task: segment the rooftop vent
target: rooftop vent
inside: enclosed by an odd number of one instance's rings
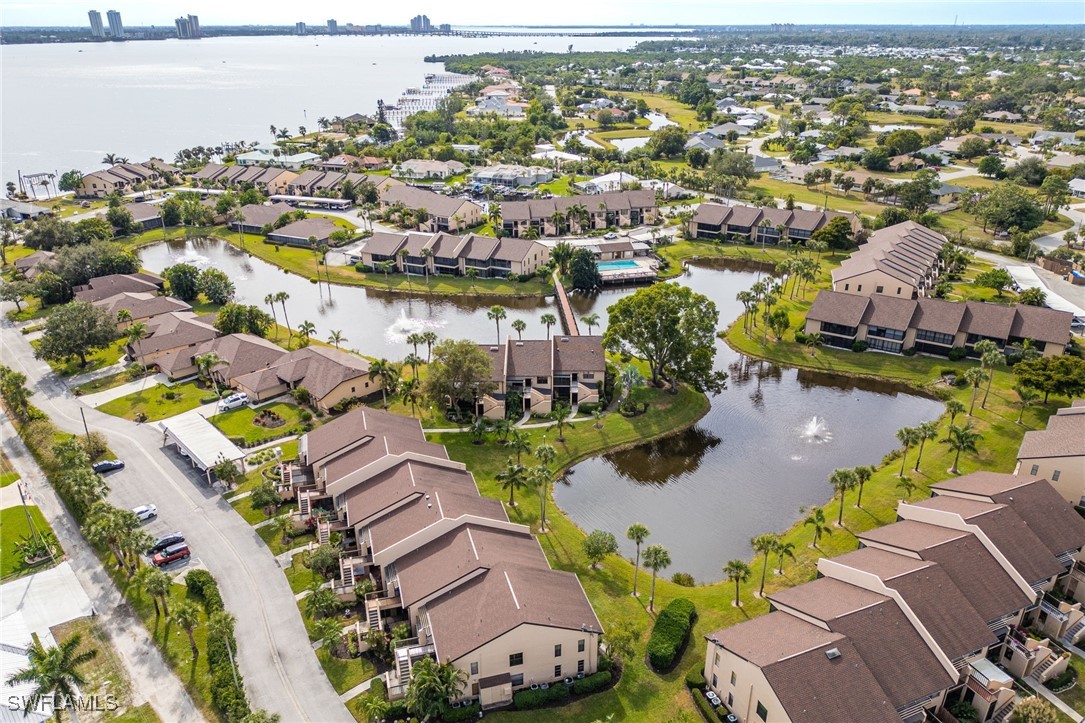
[[[515,344],[516,347],[522,347],[524,346],[522,341],[517,341]]]
[[[833,660],[841,656],[840,650],[836,648],[832,648],[825,651],[825,655],[829,660]]]
[[[498,351],[498,347],[496,346],[491,346],[490,349],[491,352],[496,352]]]
[[[569,337],[560,337],[559,340],[561,342],[567,342],[569,341]]]

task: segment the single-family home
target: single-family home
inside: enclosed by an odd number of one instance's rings
[[[242,219],[238,221],[231,220],[230,224],[233,229],[249,233],[261,233],[265,226],[274,224],[282,215],[292,213],[295,209],[287,203],[277,202],[261,204],[249,204],[240,208]]]
[[[48,263],[55,257],[55,253],[50,251],[38,250],[26,256],[14,260],[13,264],[21,276],[28,280],[34,280],[42,271],[46,270]]]
[[[369,398],[381,391],[381,379],[371,375],[369,362],[364,357],[334,349],[311,346],[289,352],[277,359],[271,366],[239,375],[230,374],[229,386],[240,392],[246,393],[251,401],[264,401],[300,388],[307,392],[313,405],[326,412],[336,405],[348,400]]]
[[[417,159],[411,159],[400,163],[393,167],[392,176],[414,180],[435,179],[444,179],[465,172],[468,167],[456,160],[444,161]]]
[[[502,164],[475,169],[471,175],[471,180],[475,183],[502,188],[516,188],[528,186],[535,186],[541,183],[547,183],[553,180],[554,174],[553,170],[536,166],[528,167],[517,165]]]

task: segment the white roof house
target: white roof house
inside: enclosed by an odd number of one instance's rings
[[[630,174],[622,172],[613,172],[585,181],[574,184],[586,193],[593,194],[620,191],[626,186],[632,184],[638,184],[641,180]]]

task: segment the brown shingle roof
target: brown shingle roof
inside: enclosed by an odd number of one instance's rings
[[[272,232],[273,236],[295,239],[300,239],[307,242],[310,237],[316,237],[319,242],[326,241],[333,232],[339,230],[338,226],[328,219],[319,217],[313,217],[293,222]]]
[[[158,293],[160,285],[133,275],[123,274],[114,274],[90,279],[86,285],[75,287],[75,299],[82,301],[95,302],[125,292],[137,292]]]
[[[718,226],[725,222],[731,211],[730,207],[722,204],[712,203],[702,203],[698,207],[694,215],[693,220],[697,223],[709,225]]]
[[[869,297],[860,296],[827,290],[822,290],[818,294],[806,317],[817,321],[838,324],[851,327],[856,327],[861,323],[869,302]]]
[[[387,204],[402,203],[408,208],[414,209],[423,208],[433,216],[450,218],[458,213],[463,206],[467,204],[477,206],[468,201],[438,194],[428,190],[405,185],[388,185],[382,192],[382,201]]]
[[[1010,334],[1014,319],[1014,308],[989,303],[969,301],[966,305],[966,311],[962,323],[963,330],[968,333],[1000,339],[1006,339]]]
[[[601,373],[605,372],[606,362],[602,347],[602,336],[579,336],[573,337],[561,335],[553,337],[553,368],[555,373],[570,372],[594,372]]]
[[[391,257],[396,255],[406,242],[407,234],[378,231],[366,240],[363,248],[364,252],[371,254]]]
[[[309,465],[325,461],[328,457],[353,445],[364,438],[413,439],[422,442],[426,441],[417,420],[393,414],[389,412],[365,407],[357,407],[336,419],[307,433],[304,437],[306,453],[304,462]],[[329,469],[329,482],[333,480]],[[383,439],[381,445],[382,449],[384,445]]]
[[[480,496],[472,481],[469,490],[457,490],[433,486],[428,501],[424,495],[412,496],[411,500],[368,524],[370,547],[377,553],[444,519],[454,520],[467,515],[501,521],[508,521],[503,505],[499,500]],[[351,522],[356,517],[351,513]]]
[[[1066,344],[1070,337],[1070,330],[1073,316],[1071,312],[1021,304],[1015,306],[1015,315],[1010,332],[1011,337],[1061,344]]]
[[[966,309],[964,304],[926,297],[918,299],[913,323],[917,329],[922,329],[938,333],[954,335],[959,331]]]
[[[144,292],[139,293],[127,292],[122,293],[94,302],[95,306],[105,309],[115,317],[120,310],[127,310],[135,320],[143,319],[166,313],[191,311],[191,305],[178,299]]]
[[[510,376],[521,377],[550,376],[552,371],[551,342],[543,340],[533,340],[515,341],[510,339],[507,343],[507,363],[506,374]]]
[[[575,630],[590,629],[601,633],[602,628],[575,574],[545,569],[499,565],[474,580],[438,597],[426,605],[437,655],[442,660],[454,661],[483,645],[524,624]]]
[[[291,213],[294,209],[289,204],[283,203],[274,203],[269,205],[259,204],[250,204],[245,206],[240,209],[243,215],[244,219],[243,223],[247,226],[261,228],[268,224],[273,224],[281,216],[285,213]]]
[[[875,295],[871,299],[863,318],[863,322],[872,326],[877,326],[900,330],[905,330],[909,328],[917,305],[914,300],[889,296]]]

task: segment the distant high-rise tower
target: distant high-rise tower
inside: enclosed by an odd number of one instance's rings
[[[306,23],[302,22],[297,22],[295,27],[297,35],[305,35],[307,31]]]
[[[107,13],[107,17],[110,36],[115,39],[121,39],[125,38],[125,32],[120,12],[110,9]]]
[[[192,15],[185,17],[180,17],[175,20],[175,25],[178,39],[196,39],[200,38],[200,29],[198,16]]]
[[[338,35],[338,25],[336,19],[329,19],[327,22],[328,31],[329,35]]]
[[[410,28],[412,32],[428,33],[432,31],[430,20],[427,15],[418,15],[410,20]]]
[[[90,24],[91,33],[93,37],[100,38],[105,37],[105,33],[100,12],[96,10],[92,10],[88,12]]]

